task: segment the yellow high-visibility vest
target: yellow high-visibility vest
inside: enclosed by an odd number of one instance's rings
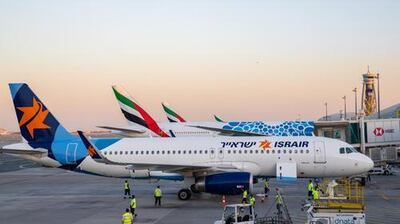
[[[124,184],[124,189],[129,189],[129,184],[130,183],[126,182]]]
[[[132,224],[133,218],[132,214],[129,212],[125,212],[122,216],[122,224]]]
[[[267,188],[269,187],[269,182],[267,181],[264,182],[264,187]]]
[[[313,198],[314,200],[318,200],[319,198],[319,191],[317,190],[313,190],[312,192]]]
[[[283,201],[281,196],[277,194],[275,200],[277,205],[278,204],[283,204]]]
[[[130,207],[132,208],[136,208],[137,204],[136,206],[136,198],[132,198],[131,200],[130,198]]]
[[[156,188],[154,192],[154,196],[157,197],[161,197],[162,195],[161,189],[160,188]]]
[[[247,198],[248,194],[247,190],[246,189],[243,193],[243,198]]]
[[[256,201],[257,200],[253,197],[250,197],[250,203],[253,207],[255,205]]]
[[[308,191],[312,191],[314,187],[313,188],[313,183],[311,182],[309,183],[307,189],[308,187]]]

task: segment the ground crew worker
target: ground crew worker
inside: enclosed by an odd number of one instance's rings
[[[313,196],[312,191],[313,193],[314,188],[313,181],[311,180],[309,180],[309,182],[307,186],[308,192],[308,199],[310,200]]]
[[[314,188],[312,192],[313,200],[318,200],[319,198],[319,191],[317,187],[315,190]]]
[[[283,201],[282,197],[279,193],[277,189],[277,193],[275,199],[276,207],[278,211],[278,215],[282,213],[281,209],[283,205]]]
[[[125,180],[124,185],[124,199],[126,199],[127,195],[130,196],[131,195],[130,191],[130,187],[128,181],[129,180]]]
[[[136,217],[137,215],[135,214],[135,210],[137,206],[135,195],[132,195],[130,198],[130,210],[132,214],[132,215]]]
[[[254,206],[256,202],[256,200],[254,196],[255,195],[250,195],[250,197],[249,201],[252,206]]]
[[[121,223],[124,224],[132,224],[133,222],[133,217],[131,213],[130,213],[128,208],[127,207],[124,214],[123,212]]]
[[[247,200],[248,195],[248,191],[245,189],[242,194],[242,202],[243,204],[248,203]]]
[[[162,192],[160,188],[160,186],[156,186],[158,187],[154,190],[155,206],[157,206],[157,202],[159,206],[161,206],[161,202]]]
[[[264,184],[264,193],[265,197],[268,197],[269,187],[269,180],[266,178],[265,177]]]

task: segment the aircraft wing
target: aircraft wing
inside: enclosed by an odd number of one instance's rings
[[[140,130],[132,128],[124,128],[108,126],[97,126],[97,127],[110,130],[119,131],[130,134],[143,134],[147,131],[141,130]]]
[[[228,130],[220,128],[211,127],[195,125],[195,126],[190,125],[188,126],[193,127],[206,130],[217,132],[221,133],[222,135],[237,136],[269,136],[265,134],[254,133],[252,132],[247,132],[232,130]]]
[[[46,154],[49,152],[45,149],[34,149],[27,146],[29,145],[22,143],[17,143],[15,144],[7,145],[0,148],[0,153],[12,154],[19,155],[30,155],[40,157],[44,155],[42,154]]]

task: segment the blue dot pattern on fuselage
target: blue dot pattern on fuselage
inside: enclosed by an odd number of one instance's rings
[[[226,130],[231,130],[243,132],[249,132],[253,133],[270,135],[275,136],[314,136],[314,122],[310,121],[285,121],[280,124],[272,125],[266,124],[263,122],[260,121],[256,122],[229,122],[222,128]]]

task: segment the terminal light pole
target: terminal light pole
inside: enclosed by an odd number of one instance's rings
[[[347,112],[346,103],[346,96],[343,96],[344,104],[344,119],[345,121],[347,117],[346,116]]]
[[[376,76],[377,80],[377,84],[378,100],[378,106],[377,104],[378,108],[378,119],[381,119],[380,103],[380,75],[378,72]]]
[[[353,91],[355,94],[355,118],[357,121],[357,88],[354,88]]]
[[[328,105],[326,101],[324,105],[325,105],[325,120],[328,121]]]

